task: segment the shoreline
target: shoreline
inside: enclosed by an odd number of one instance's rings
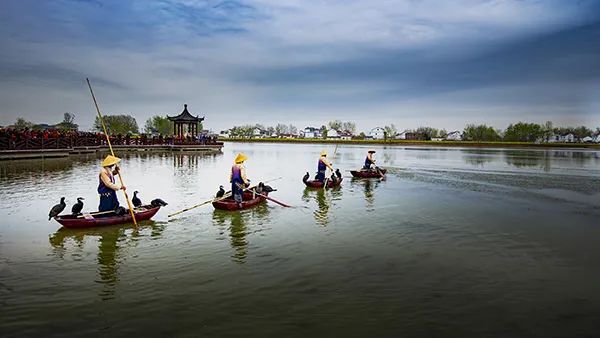
[[[487,142],[465,141],[426,141],[404,140],[339,140],[317,139],[301,139],[257,138],[220,138],[219,142],[248,143],[282,143],[313,144],[335,144],[358,145],[406,146],[417,146],[454,147],[458,148],[463,147],[488,148],[526,148],[549,149],[583,149],[600,150],[600,144],[588,143],[542,143],[516,142]]]

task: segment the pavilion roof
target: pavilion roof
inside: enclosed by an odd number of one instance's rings
[[[179,115],[175,116],[168,116],[167,114],[167,118],[171,121],[176,122],[202,122],[204,119],[204,117],[201,118],[197,116],[192,116],[194,115],[190,114],[187,108],[187,104],[184,104],[184,110]]]

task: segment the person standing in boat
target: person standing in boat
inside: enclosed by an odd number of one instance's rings
[[[116,192],[119,190],[126,190],[126,186],[120,186],[116,184],[114,175],[120,174],[117,164],[121,159],[112,155],[108,155],[102,163],[102,168],[99,177],[98,193],[100,197],[99,211],[106,211],[115,210],[119,207],[119,203]]]
[[[245,168],[243,164],[248,158],[245,154],[239,152],[234,161],[234,163],[231,169],[230,181],[232,185],[231,191],[234,199],[240,206],[243,199],[243,189],[249,185],[249,181],[246,176],[246,172]]]
[[[318,163],[318,169],[316,177],[316,181],[317,180],[321,182],[324,182],[326,175],[326,171],[328,167],[333,173],[333,168],[331,163],[327,160],[327,153],[324,149],[320,154],[320,157]]]

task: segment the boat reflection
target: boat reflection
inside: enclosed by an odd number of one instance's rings
[[[362,187],[364,194],[366,202],[367,209],[366,210],[370,212],[375,210],[375,197],[374,190],[378,188],[381,183],[386,180],[374,179],[366,179],[352,178],[351,182],[352,188],[358,188]]]
[[[266,222],[270,211],[267,203],[262,203],[252,208],[235,212],[215,209],[213,212],[213,224],[222,229],[224,233],[227,228],[229,229],[230,244],[234,251],[231,257],[234,262],[242,264],[246,262],[248,251],[248,244],[247,235],[252,232],[248,228],[256,225],[260,225]]]
[[[135,246],[138,239],[145,236],[156,237],[161,236],[164,229],[164,224],[151,221],[140,222],[137,227],[133,225],[100,227],[96,228],[82,229],[74,229],[62,228],[49,237],[49,241],[53,249],[53,253],[58,257],[62,259],[71,247],[68,243],[72,242],[76,247],[75,251],[80,251],[84,249],[86,242],[97,238],[98,242],[98,256],[97,256],[99,280],[96,281],[103,285],[99,295],[102,300],[107,300],[115,298],[115,294],[116,286],[119,280],[119,266],[123,263],[124,257],[122,253],[125,248]]]
[[[334,201],[340,199],[342,195],[342,191],[341,187],[337,187],[329,189],[313,189],[308,187],[303,190],[302,200],[306,202],[310,202],[312,200],[316,201],[317,207],[313,212],[316,223],[322,226],[327,226],[330,222],[329,211],[331,207],[335,205]]]

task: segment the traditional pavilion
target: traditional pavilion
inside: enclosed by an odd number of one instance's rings
[[[181,114],[177,116],[171,117],[167,115],[167,118],[174,123],[174,135],[179,138],[183,138],[186,136],[190,136],[197,139],[198,131],[198,124],[204,120],[204,117],[200,118],[198,116],[194,116],[190,114],[187,108],[187,104],[184,104],[184,109]]]

